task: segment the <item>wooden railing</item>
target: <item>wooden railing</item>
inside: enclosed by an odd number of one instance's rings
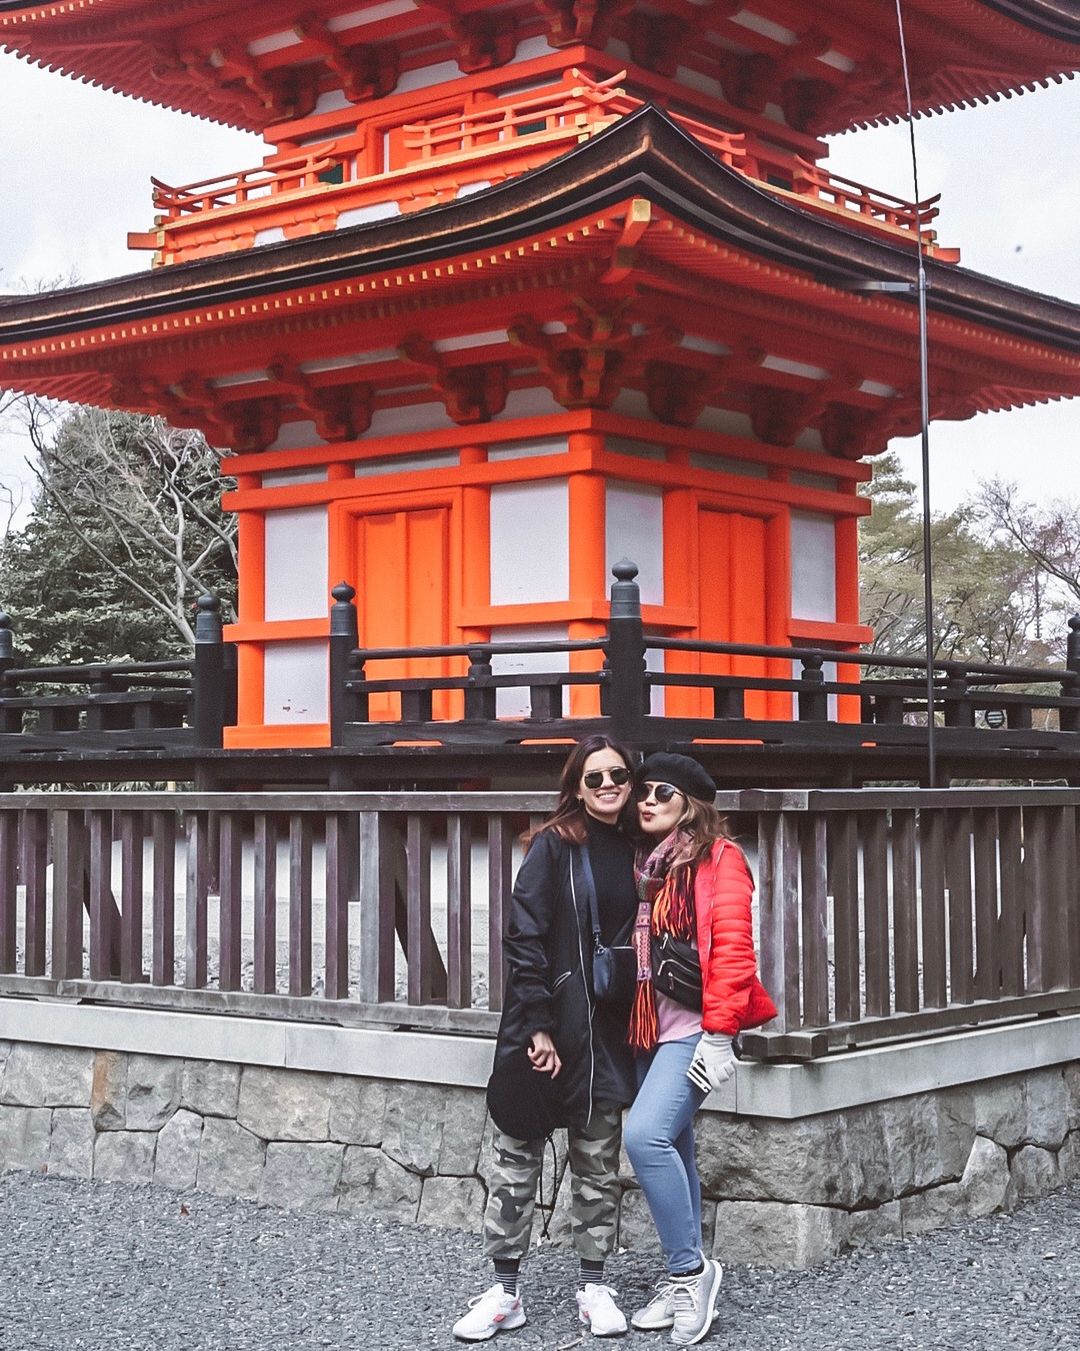
[[[494,643],[477,640],[464,645],[390,649],[359,649],[352,587],[335,587],[330,629],[331,736],[334,744],[358,749],[420,741],[479,749],[604,731],[633,746],[647,748],[700,741],[753,742],[814,748],[919,747],[926,743],[927,695],[924,659],[837,648],[743,644],[646,635],[643,626],[636,565],[626,560],[615,565],[608,633],[592,640]],[[999,666],[942,659],[933,662],[933,704],[940,748],[958,757],[996,747],[1006,755],[1045,750],[1080,757],[1080,618],[1070,619],[1066,663],[1062,668]],[[587,669],[532,669],[512,674],[495,672],[494,658],[596,653]],[[499,716],[499,692],[528,690],[527,707],[515,716]],[[414,676],[400,673],[419,661],[460,666],[457,674]],[[570,705],[575,690],[592,691],[592,712],[574,711]],[[665,669],[647,669],[649,653],[662,654]],[[439,712],[435,700],[452,695],[458,702]],[[838,678],[826,679],[825,665],[835,665]],[[871,668],[872,678],[856,679],[859,668]],[[653,711],[654,694],[664,701],[660,711]],[[1080,777],[1080,760],[1069,778]]]
[[[741,805],[758,811],[760,946],[763,979],[778,1005],[779,1017],[762,1032],[744,1037],[749,1055],[811,1057],[833,1050],[999,1019],[1041,1016],[1080,1007],[1080,873],[1077,868],[1080,791],[1053,789],[988,789],[816,791],[741,795]]]
[[[0,755],[13,761],[24,755],[79,754],[89,750],[206,750],[222,747],[224,727],[236,721],[236,657],[234,645],[223,643],[219,601],[208,594],[198,601],[195,625],[195,645],[193,658],[142,662],[105,662],[18,666],[10,617],[0,613]]]
[[[309,152],[272,160],[262,165],[175,187],[155,178],[151,178],[154,208],[165,213],[165,221],[174,221],[185,215],[197,214],[228,206],[242,205],[251,202],[265,203],[268,198],[276,194],[320,187],[319,174],[336,167],[341,161],[334,156],[336,145],[330,141]]]
[[[256,794],[45,793],[0,796],[0,996],[44,997],[345,1024],[487,1032],[495,1029],[505,980],[502,940],[523,829],[553,806],[551,793],[332,793]],[[1080,791],[1060,789],[723,791],[716,800],[757,873],[756,925],[762,975],[780,1010],[775,1022],[743,1037],[743,1053],[762,1059],[809,1058],[897,1037],[919,1037],[987,1021],[1041,1017],[1080,1007]]]
[[[401,127],[403,145],[414,158],[391,172],[356,176],[361,135],[330,141],[301,154],[269,160],[265,165],[177,187],[152,179],[159,226],[184,225],[165,252],[172,261],[201,246],[202,236],[188,236],[198,217],[225,208],[248,207],[231,225],[235,238],[253,239],[258,227],[252,223],[251,212],[262,213],[268,224],[287,193],[295,197],[335,187],[334,204],[326,206],[328,222],[340,211],[390,200],[410,200],[457,190],[443,182],[447,166],[473,165],[471,172],[487,177],[493,157],[513,160],[500,168],[504,174],[532,167],[640,108],[644,102],[621,87],[625,70],[598,82],[576,68],[565,73],[563,85]],[[795,193],[816,209],[841,210],[868,226],[911,235],[919,227],[927,244],[936,242],[928,224],[938,215],[937,197],[915,204],[829,172],[825,167],[762,145],[751,151],[744,134],[726,130],[674,109],[671,118],[723,164],[771,188]],[[157,247],[157,235],[131,236],[136,247]],[[330,186],[321,175],[340,168],[341,182]],[[423,181],[442,170],[438,183]]]

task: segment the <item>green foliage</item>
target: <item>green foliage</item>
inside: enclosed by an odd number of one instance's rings
[[[936,656],[983,663],[1044,664],[1048,653],[1039,633],[1045,593],[1039,566],[1030,553],[999,531],[988,528],[985,513],[974,503],[965,503],[953,511],[931,516],[934,601],[934,648]],[[888,452],[874,460],[874,475],[868,491],[874,510],[860,525],[861,608],[863,622],[875,628],[875,650],[894,654],[921,655],[925,647],[922,520],[921,505],[914,484],[904,478],[898,456]]]
[[[0,550],[0,601],[12,616],[19,659],[35,664],[101,660],[152,660],[189,653],[192,643],[192,607],[198,594],[209,589],[219,595],[227,618],[235,590],[235,522],[220,511],[219,455],[197,433],[170,428],[158,418],[80,408],[64,418],[49,443],[39,445],[38,486],[29,520],[21,531],[9,533]]]

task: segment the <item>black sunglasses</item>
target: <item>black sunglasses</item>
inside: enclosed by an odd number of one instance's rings
[[[609,778],[612,785],[618,787],[625,785],[631,779],[631,771],[622,765],[610,769],[589,771],[583,775],[582,781],[585,787],[591,790],[596,790],[602,786],[605,776]]]
[[[667,804],[677,795],[685,798],[686,794],[671,784],[662,782],[656,783],[644,782],[635,786],[633,793],[633,800],[638,803],[644,803],[651,795],[659,805]]]

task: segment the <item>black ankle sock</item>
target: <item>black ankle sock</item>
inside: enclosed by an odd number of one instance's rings
[[[582,1258],[580,1262],[580,1285],[582,1289],[587,1284],[602,1284],[604,1273],[604,1261],[592,1261]]]
[[[517,1296],[518,1292],[520,1260],[516,1259],[495,1259],[494,1264],[495,1277],[502,1285],[508,1295]]]
[[[696,1269],[683,1272],[673,1273],[674,1279],[679,1279],[701,1275],[704,1271],[704,1261]]]

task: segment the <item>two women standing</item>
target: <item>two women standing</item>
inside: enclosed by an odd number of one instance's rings
[[[598,1336],[619,1335],[628,1325],[602,1275],[615,1240],[619,1196],[618,1165],[622,1108],[632,1103],[626,1125],[627,1150],[658,1229],[668,1269],[656,1296],[630,1320],[637,1329],[669,1329],[676,1344],[693,1345],[706,1336],[714,1316],[722,1268],[703,1253],[692,1120],[710,1088],[717,1087],[734,1072],[733,1035],[774,1016],[775,1010],[757,978],[750,917],[752,881],[739,849],[722,835],[712,780],[695,761],[679,755],[653,755],[634,776],[630,754],[604,737],[581,742],[565,763],[555,814],[533,834],[515,885],[505,949],[508,991],[495,1055],[496,1077],[524,1053],[534,1073],[551,1076],[561,1089],[561,1119],[567,1123],[573,1235],[581,1266],[577,1303],[580,1319]],[[484,1250],[494,1263],[496,1282],[453,1327],[456,1337],[482,1341],[526,1322],[517,1277],[529,1240],[545,1132],[523,1140],[497,1130],[484,1227]],[[632,945],[635,978],[630,1007],[596,1002],[593,994],[592,947],[596,919],[604,946]]]

